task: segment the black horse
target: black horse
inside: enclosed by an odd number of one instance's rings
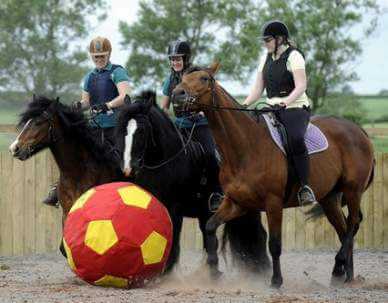
[[[173,224],[174,232],[172,248],[166,271],[170,271],[173,265],[178,261],[180,249],[179,241],[183,217],[189,217],[198,218],[204,241],[203,246],[209,256],[207,260],[212,277],[217,277],[220,273],[218,269],[218,257],[217,253],[218,243],[217,237],[206,234],[206,223],[212,214],[208,207],[208,197],[218,185],[205,182],[215,178],[207,178],[208,173],[206,157],[199,143],[194,142],[189,134],[185,139],[167,115],[156,105],[156,96],[154,92],[143,92],[134,103],[127,105],[121,111],[116,131],[117,147],[122,157],[122,169],[133,177],[133,181],[151,192],[163,202],[169,211]],[[270,266],[266,250],[267,235],[261,223],[261,216],[257,215],[247,215],[227,223],[224,230],[223,241],[223,248],[228,239],[234,259],[254,272],[260,272]]]

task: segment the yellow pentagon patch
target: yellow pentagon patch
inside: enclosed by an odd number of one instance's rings
[[[136,186],[126,186],[128,187],[119,188],[118,191],[122,199],[125,204],[130,206],[134,206],[146,209],[151,201],[152,197],[146,192],[140,188]]]
[[[144,264],[146,265],[158,263],[162,260],[165,250],[167,244],[167,240],[163,236],[158,233],[154,231],[147,237],[147,238],[143,243],[141,246],[141,250],[143,258]]]
[[[83,207],[84,205],[88,200],[88,199],[97,191],[93,188],[87,191],[80,196],[73,205],[69,212],[70,213],[74,211]]]
[[[86,233],[84,241],[87,246],[97,253],[101,255],[111,248],[114,244],[118,242],[118,238],[114,229],[112,222],[109,220],[97,220],[89,222]]]
[[[76,269],[76,268],[72,255],[71,251],[66,242],[64,238],[63,240],[63,243],[65,251],[67,256],[67,260],[70,267],[74,272]]]
[[[108,275],[105,275],[105,276],[98,280],[94,282],[95,285],[100,286],[116,287],[120,288],[124,288],[128,287],[128,280],[123,278],[116,277]]]

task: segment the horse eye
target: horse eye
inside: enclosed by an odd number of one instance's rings
[[[46,120],[47,119],[42,118],[38,118],[34,120],[35,124],[38,125],[39,125],[43,124]]]
[[[204,76],[203,76],[199,79],[203,82],[206,82],[210,79],[208,77]]]

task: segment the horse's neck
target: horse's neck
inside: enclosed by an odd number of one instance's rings
[[[87,146],[82,142],[78,142],[73,139],[65,139],[66,138],[57,142],[50,148],[59,169],[61,175],[72,181],[79,182],[79,180],[85,180],[89,179],[91,183],[100,176],[95,175],[96,171],[104,172],[104,163],[98,163],[91,154],[90,150],[94,146]]]
[[[229,166],[238,166],[241,161],[244,157],[249,156],[250,151],[256,150],[251,147],[258,142],[261,135],[265,130],[263,125],[258,123],[252,118],[244,112],[222,109],[216,110],[209,109],[206,114],[215,140],[224,161],[228,162]],[[222,91],[221,87],[216,86],[215,89],[215,97],[214,95],[215,106],[231,108],[236,108],[236,106],[228,96]]]
[[[160,137],[154,139],[161,139],[158,138],[163,137],[167,142],[157,142],[160,147],[161,154],[160,152],[160,154],[162,159],[166,159],[175,155],[182,147],[182,142],[183,136],[181,139],[181,135],[177,129],[173,128],[174,126],[166,128],[166,126],[162,125],[160,125],[159,130],[163,132],[163,136],[158,136]]]

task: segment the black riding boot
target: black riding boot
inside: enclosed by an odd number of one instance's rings
[[[224,197],[224,194],[219,181],[219,159],[217,158],[218,152],[215,152],[211,157],[209,161],[209,169],[211,172],[209,178],[209,184],[211,184],[214,186],[213,189],[214,190],[210,195],[208,201],[209,211],[213,212],[217,211],[218,207],[219,207]]]
[[[295,165],[295,169],[296,171],[301,184],[301,186],[297,194],[297,197],[300,205],[302,206],[310,204],[315,203],[317,202],[313,191],[308,185],[308,181],[309,161],[308,157],[307,152],[305,153],[297,156],[293,156],[294,163]]]
[[[313,191],[308,185],[302,185],[297,194],[299,203],[302,207],[303,206],[317,202]]]
[[[57,185],[55,184],[50,190],[48,196],[41,202],[50,206],[58,207],[59,205],[58,197],[57,192]]]

